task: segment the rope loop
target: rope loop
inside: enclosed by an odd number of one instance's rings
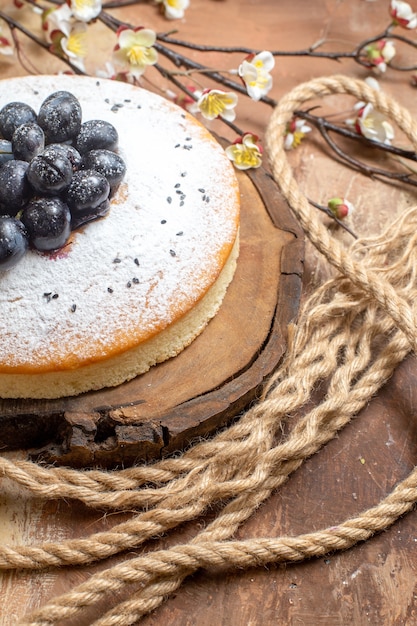
[[[417,123],[409,111],[384,92],[371,88],[366,82],[343,75],[336,75],[328,77],[317,78],[305,83],[301,84],[283,97],[271,115],[266,134],[267,151],[269,155],[274,178],[311,242],[340,273],[350,279],[353,284],[369,293],[387,312],[409,340],[411,348],[415,351],[417,344],[417,324],[415,315],[407,303],[389,282],[383,279],[371,268],[366,268],[362,263],[356,262],[344,245],[331,236],[328,230],[318,218],[317,213],[310,205],[306,197],[301,191],[293,174],[284,149],[285,129],[297,109],[310,100],[336,94],[346,94],[354,96],[359,100],[369,102],[389,119],[395,122],[408,138],[414,148],[417,148]]]

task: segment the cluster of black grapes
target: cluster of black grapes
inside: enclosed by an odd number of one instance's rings
[[[126,170],[125,163],[117,151],[118,133],[113,125],[103,120],[89,120],[82,123],[82,110],[79,100],[69,91],[57,91],[46,98],[37,113],[28,104],[21,102],[11,102],[0,109],[0,270],[6,270],[15,265],[30,247],[43,252],[56,250],[64,246],[73,230],[86,222],[106,214],[109,210],[111,194],[124,177]]]

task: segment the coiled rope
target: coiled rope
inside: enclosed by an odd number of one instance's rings
[[[133,594],[94,622],[94,626],[122,626],[133,624],[160,604],[181,585],[185,578],[200,568],[246,568],[270,563],[298,561],[351,547],[391,525],[400,516],[410,511],[417,500],[417,469],[395,487],[379,504],[337,526],[292,537],[256,538],[238,541],[232,539],[239,526],[311,455],[332,439],[369,401],[392,374],[395,368],[416,345],[417,259],[417,207],[411,208],[378,237],[357,240],[349,249],[333,238],[298,187],[284,150],[284,131],[295,110],[312,98],[320,98],[330,94],[349,94],[372,104],[400,127],[414,147],[417,143],[417,126],[410,113],[388,96],[369,87],[366,83],[342,75],[317,79],[301,85],[283,97],[271,117],[267,132],[267,146],[274,178],[310,240],[337,271],[337,275],[318,288],[303,306],[286,359],[265,387],[262,398],[231,427],[174,458],[165,459],[154,464],[110,472],[97,470],[81,471],[65,468],[46,468],[30,462],[0,459],[0,472],[39,498],[76,498],[92,508],[136,511],[132,518],[109,529],[83,538],[30,546],[0,546],[0,568],[43,568],[92,563],[140,546],[149,540],[203,514],[209,507],[218,506],[217,516],[189,542],[167,549],[146,552],[92,575],[89,580],[51,601],[21,622],[27,626],[47,626],[81,614],[85,608],[135,582]],[[323,400],[305,413],[286,435],[282,424],[309,401],[314,388],[325,379],[327,392]]]

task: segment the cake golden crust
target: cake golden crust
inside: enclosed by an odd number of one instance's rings
[[[37,110],[44,98],[54,91],[69,90],[80,99],[84,119],[106,119],[117,127],[120,152],[127,164],[127,175],[114,198],[109,214],[75,232],[66,248],[52,254],[41,254],[31,250],[18,265],[0,275],[0,397],[58,397],[118,384],[147,370],[152,365],[178,353],[200,332],[218,309],[234,271],[238,247],[239,193],[233,168],[219,145],[203,126],[180,108],[152,93],[129,85],[75,76],[17,78],[1,81],[0,108],[10,100],[25,101]]]

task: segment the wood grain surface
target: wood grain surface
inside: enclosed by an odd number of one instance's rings
[[[385,532],[348,551],[294,565],[235,572],[197,573],[157,610],[142,621],[145,626],[299,626],[400,626],[417,624],[417,528],[415,511],[401,519]],[[416,414],[417,410],[416,382],[417,370],[414,355],[406,358],[389,382],[369,404],[335,439],[307,461],[240,529],[238,538],[291,535],[332,526],[378,503],[401,479],[405,478],[417,462]],[[260,49],[301,50],[325,36],[327,49],[348,49],[357,42],[386,27],[388,1],[294,0],[192,0],[185,20],[175,26],[184,40],[221,45],[248,45]],[[387,220],[415,201],[415,192],[374,181],[339,166],[313,137],[290,156],[300,184],[308,196],[321,203],[330,195],[346,194],[358,206],[350,225],[359,234],[379,232]],[[1,499],[1,540],[4,544],[31,543],[87,535],[96,530],[108,529],[126,516],[107,516],[86,509],[76,502],[52,501],[44,503],[29,499],[14,487],[5,484]],[[76,568],[43,573],[17,572],[3,574],[0,585],[1,625],[10,626],[28,611],[89,577],[108,563],[91,568]],[[297,84],[316,76],[342,72],[364,78],[368,72],[351,62],[336,63],[326,60],[300,58],[277,58],[273,95],[277,99]],[[381,86],[415,114],[417,106],[407,73],[388,72],[381,80]],[[263,136],[270,109],[242,100],[239,113],[242,126]],[[307,294],[330,273],[326,263],[307,245],[303,292]],[[139,6],[117,11],[128,21],[145,24],[161,32],[169,27],[150,6]],[[165,547],[192,537],[214,516],[215,511],[154,542],[151,547]],[[87,626],[119,597],[109,599],[82,618],[65,624]],[[1,71],[9,76],[20,72],[12,60],[1,59]],[[97,35],[96,45],[97,63],[106,55],[107,43]],[[214,54],[209,61],[215,67],[224,66],[225,60]],[[339,110],[351,104],[331,99],[330,106]],[[347,234],[336,231],[337,236],[349,241]],[[21,458],[25,455],[16,451],[9,456]],[[226,63],[235,66],[237,60],[230,57]]]

